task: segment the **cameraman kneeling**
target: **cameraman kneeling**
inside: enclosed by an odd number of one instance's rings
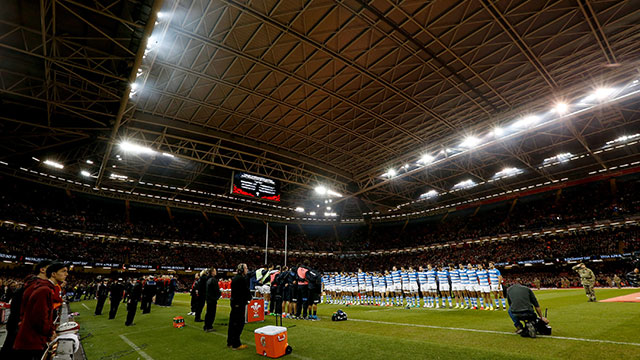
[[[544,317],[543,317],[537,300],[532,290],[520,284],[520,279],[516,279],[516,283],[507,289],[507,299],[510,306],[508,312],[516,328],[516,333],[521,334],[525,329],[522,323],[524,321],[526,325],[526,335],[532,337],[536,337],[536,329],[533,323],[539,316],[543,322],[548,324],[548,320]]]

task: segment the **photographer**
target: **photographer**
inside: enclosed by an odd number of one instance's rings
[[[640,286],[640,259],[637,259],[633,265],[634,269],[630,272],[626,274],[626,278],[630,286],[636,287]]]
[[[521,334],[525,331],[525,326],[521,325],[523,321],[526,321],[526,334],[530,337],[536,337],[536,330],[533,321],[539,316],[544,323],[548,324],[549,322],[542,314],[539,304],[532,290],[520,284],[520,279],[516,279],[516,283],[507,289],[507,300],[509,304],[509,308],[508,313],[512,320],[516,329],[516,333]]]

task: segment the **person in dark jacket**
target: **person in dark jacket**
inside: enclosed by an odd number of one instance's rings
[[[156,295],[157,291],[156,281],[154,280],[153,276],[148,276],[146,280],[142,283],[142,297],[141,306],[142,314],[150,313],[152,300],[155,295]]]
[[[127,315],[125,323],[126,326],[130,326],[134,325],[133,322],[137,308],[138,302],[140,301],[142,294],[142,284],[139,280],[133,279],[130,283],[131,287],[130,286],[129,296],[127,302]]]
[[[235,350],[240,350],[248,348],[248,346],[241,343],[240,336],[244,327],[245,319],[245,308],[251,299],[252,297],[249,288],[249,283],[245,276],[248,272],[247,264],[241,263],[236,267],[237,274],[233,279],[231,285],[231,296],[230,303],[231,309],[229,319],[227,345]]]
[[[172,302],[176,291],[177,289],[177,281],[172,274],[170,277],[168,283],[168,288],[166,306],[172,306]]]
[[[207,269],[201,271],[199,280],[196,285],[197,289],[197,300],[195,312],[195,322],[202,322],[205,321],[201,319],[202,312],[206,303],[206,299],[207,283],[209,277],[208,274],[209,270]]]
[[[48,280],[38,279],[24,291],[20,313],[20,319],[19,329],[13,347],[17,354],[16,359],[27,359],[40,360],[46,350],[48,341],[51,341],[55,331],[54,320],[54,302],[62,302],[57,285],[62,284],[66,279],[68,270],[66,264],[58,262],[53,262],[47,267],[46,274]]]
[[[197,290],[197,286],[199,278],[199,273],[197,273],[196,272],[194,281],[192,284],[190,292],[191,300],[190,305],[190,309],[191,311],[187,314],[190,315],[195,315],[195,311],[197,302],[197,296],[198,291]]]
[[[111,306],[109,314],[109,319],[115,319],[120,303],[122,300],[124,289],[124,285],[121,278],[120,278],[115,282],[111,285],[110,292],[110,300]]]
[[[155,279],[157,289],[156,290],[156,295],[155,304],[159,306],[164,306],[164,302],[166,297],[166,290],[165,285],[164,278],[165,277],[161,276]]]
[[[95,315],[101,315],[103,310],[104,304],[108,296],[109,290],[108,279],[104,279],[102,283],[98,285],[96,294],[97,296],[97,300],[95,312]]]
[[[509,308],[508,313],[512,320],[518,334],[522,333],[525,329],[521,322],[526,321],[527,330],[529,337],[535,337],[536,331],[532,322],[530,322],[538,317],[540,317],[543,322],[548,323],[548,320],[543,316],[537,299],[531,289],[520,284],[520,279],[516,279],[515,283],[507,289],[507,300],[509,304]]]
[[[217,302],[221,295],[218,283],[217,275],[217,271],[215,268],[211,268],[209,272],[209,277],[206,284],[206,312],[204,322],[204,331],[209,332],[213,331],[213,324],[215,319],[217,307]]]
[[[24,285],[11,295],[11,310],[7,320],[5,341],[2,348],[0,350],[0,358],[5,359],[15,358],[16,356],[13,349],[14,342],[17,336],[23,295],[26,288],[36,282],[37,279],[48,281],[46,275],[46,270],[51,261],[46,260],[40,262],[34,266],[34,274],[28,276],[24,281]]]

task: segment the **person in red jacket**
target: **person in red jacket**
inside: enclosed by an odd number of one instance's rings
[[[62,283],[66,279],[68,270],[65,264],[58,262],[53,262],[47,267],[46,274],[48,280],[39,279],[25,290],[22,301],[21,314],[21,319],[17,336],[14,344],[14,348],[18,355],[17,359],[27,359],[40,360],[46,349],[48,341],[52,340],[55,334],[54,315],[54,302],[61,302],[60,295],[56,285]]]

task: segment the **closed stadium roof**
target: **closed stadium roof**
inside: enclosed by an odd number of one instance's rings
[[[246,216],[295,220],[331,218],[358,221],[364,218],[397,219],[547,185],[633,167],[640,161],[634,135],[639,133],[640,8],[632,1],[533,1],[261,0],[182,0],[148,1],[6,0],[0,15],[1,172],[72,189],[127,199],[183,206]],[[232,171],[243,171],[282,181],[282,202],[277,204],[228,196]],[[153,152],[127,152],[117,145],[125,141]],[[343,196],[330,198],[313,190],[321,185]],[[47,160],[62,164],[62,169],[42,165]]]

